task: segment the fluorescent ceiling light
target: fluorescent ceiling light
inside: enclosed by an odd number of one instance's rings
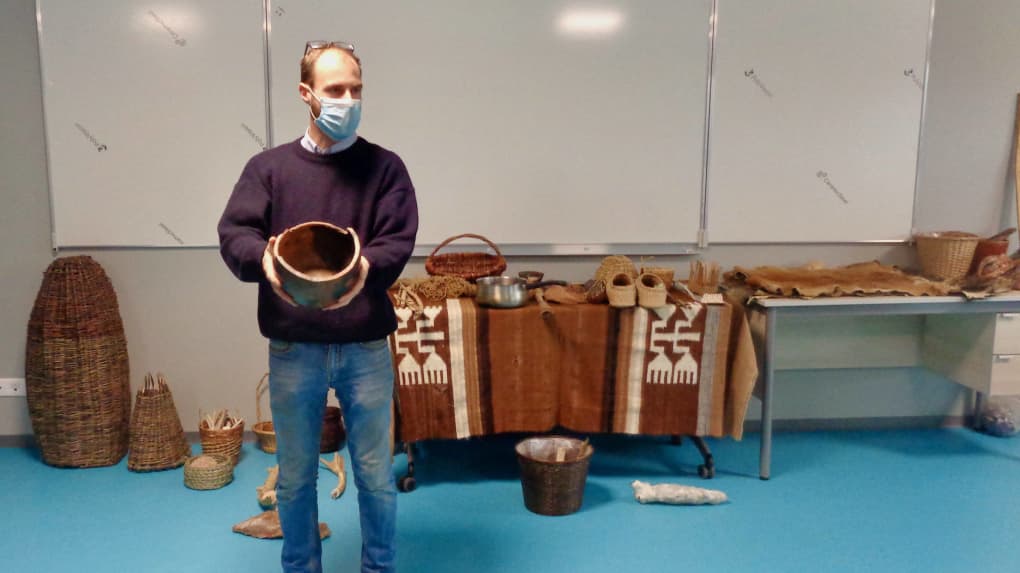
[[[611,35],[617,32],[623,24],[624,16],[618,9],[566,9],[561,13],[557,23],[558,30],[565,35],[576,36],[592,36]]]

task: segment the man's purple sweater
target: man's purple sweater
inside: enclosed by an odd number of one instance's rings
[[[359,137],[357,142],[346,150],[330,155],[320,155],[304,149],[298,140],[259,153],[248,162],[232,192],[218,226],[221,254],[228,267],[241,281],[259,283],[258,320],[262,334],[269,338],[298,342],[337,343],[376,340],[396,329],[396,316],[385,290],[398,279],[413,250],[418,223],[415,192],[405,166],[396,154]],[[327,311],[291,306],[274,293],[263,272],[261,261],[268,239],[295,225],[310,221],[323,221],[355,230],[370,268],[363,291],[342,309]]]

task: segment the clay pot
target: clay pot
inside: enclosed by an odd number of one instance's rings
[[[274,265],[283,288],[299,305],[314,308],[329,306],[352,289],[359,279],[360,241],[352,228],[345,229],[325,222],[308,222],[290,228],[279,235],[273,249]]]
[[[1006,255],[1008,248],[1008,240],[991,240],[983,239],[976,245],[975,252],[968,272],[969,276],[975,273],[981,261],[986,257],[994,255]]]

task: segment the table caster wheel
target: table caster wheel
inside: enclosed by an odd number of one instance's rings
[[[416,490],[416,479],[411,476],[404,476],[398,481],[397,486],[399,491],[404,492],[410,492]]]
[[[715,471],[714,467],[710,467],[705,465],[699,465],[698,470],[698,474],[701,478],[706,479],[712,479],[715,475]]]

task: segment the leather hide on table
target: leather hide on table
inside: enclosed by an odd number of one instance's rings
[[[884,265],[874,261],[833,268],[815,266],[789,267],[762,266],[749,269],[738,266],[724,276],[727,282],[745,285],[755,291],[753,296],[771,296],[812,298],[822,296],[897,294],[916,296],[926,295],[935,296],[945,295],[959,291],[946,283],[931,281],[922,277],[907,274],[895,267]]]

